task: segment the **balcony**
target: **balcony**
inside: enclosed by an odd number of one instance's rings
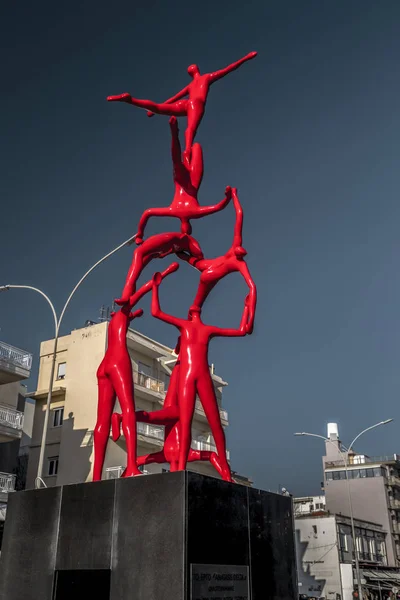
[[[7,473],[0,472],[0,493],[4,493],[3,492],[7,493],[15,491],[15,482],[16,476],[11,474]]]
[[[0,384],[6,384],[25,379],[29,377],[32,364],[32,354],[12,346],[0,341]]]
[[[388,463],[396,463],[400,462],[400,455],[394,454],[395,455],[373,457],[369,457],[364,455],[349,456],[347,466],[360,466],[362,469],[362,465],[369,464],[381,465]],[[325,468],[344,467],[344,460],[336,460],[334,461],[325,461]]]
[[[396,510],[400,510],[400,500],[389,497],[389,505],[391,509]]]
[[[388,484],[391,486],[400,487],[400,478],[392,475],[388,477]]]
[[[24,416],[22,412],[16,410],[10,407],[0,405],[0,442],[9,442],[22,437],[23,420]]]
[[[203,407],[199,399],[196,400],[195,408],[195,412],[205,418],[206,418],[205,411],[204,413]],[[228,414],[226,410],[220,409],[220,413],[221,421],[223,425],[228,425]]]
[[[149,443],[154,443],[161,446],[163,445],[164,437],[164,427],[160,426],[156,426],[145,423],[137,422],[137,431],[138,437],[143,436],[144,440]]]
[[[115,479],[119,479],[124,471],[125,467],[121,466],[116,466],[112,467],[106,468],[106,474],[105,478],[106,480]],[[143,469],[142,472],[145,476],[146,475],[150,473],[148,471]]]
[[[153,377],[137,371],[133,371],[134,379],[134,383],[139,386],[145,389],[158,394],[164,394],[166,391],[166,387],[164,382]]]
[[[197,439],[192,439],[191,448],[195,450],[204,451],[217,452],[216,446],[213,442],[209,442]],[[226,450],[226,455],[228,461],[230,458],[230,454],[228,450]]]

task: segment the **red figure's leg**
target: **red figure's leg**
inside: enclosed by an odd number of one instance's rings
[[[115,300],[116,304],[121,305],[125,304],[129,301],[130,297],[136,290],[136,282],[141,272],[146,265],[146,259],[143,258],[141,249],[140,247],[135,250],[130,268],[127,275],[121,298]]]
[[[198,380],[198,392],[202,404],[214,438],[222,471],[221,475],[224,480],[228,481],[232,481],[230,468],[226,458],[226,444],[225,435],[221,423],[218,405],[215,395],[214,387],[208,371]]]
[[[185,140],[186,146],[185,150],[186,154],[190,153],[197,130],[204,114],[204,109],[205,107],[203,102],[189,101],[187,101],[187,128],[185,132]]]
[[[128,92],[120,95],[107,97],[108,101],[122,101],[139,107],[157,114],[161,114],[173,116],[185,116],[187,113],[187,108],[188,100],[182,100],[172,103],[157,103],[150,100],[133,98]]]
[[[126,442],[127,450],[127,465],[124,476],[126,477],[141,473],[136,465],[137,455],[136,422],[134,403],[134,397],[133,382],[131,376],[127,377],[126,371],[120,368],[115,370],[112,375],[112,380],[122,411],[122,427]]]
[[[137,459],[137,465],[139,466],[143,466],[147,464],[155,463],[160,464],[167,462],[163,451],[158,452],[140,456]]]
[[[199,143],[195,143],[192,148],[190,166],[191,174],[191,178],[193,186],[197,189],[200,187],[202,181],[204,169],[202,149]]]
[[[98,409],[96,425],[94,431],[94,448],[95,456],[94,460],[93,481],[100,481],[101,479],[106,449],[110,431],[111,417],[115,402],[115,393],[111,382],[106,375],[98,375]]]
[[[136,411],[136,420],[142,422],[154,424],[159,424],[163,425],[167,423],[172,423],[176,422],[179,418],[179,408],[176,406],[161,409],[157,411],[148,412],[144,411]]]
[[[181,435],[179,458],[179,462],[178,466],[179,470],[185,470],[190,449],[191,441],[191,425],[195,407],[196,391],[196,386],[193,378],[187,380],[182,376],[179,387],[179,400]]]
[[[191,449],[189,453],[188,462],[202,461],[206,462],[210,462],[221,476],[222,477],[223,472],[218,456],[215,452],[207,451],[200,451]]]
[[[121,431],[122,415],[119,413],[113,413],[112,416],[111,420],[112,438],[114,442],[118,441],[119,437],[120,439]]]
[[[196,295],[192,307],[202,308],[203,305],[208,296],[217,283],[215,282],[203,282],[200,277],[200,281]]]
[[[203,258],[203,254],[199,244],[198,243],[194,238],[190,237],[188,239],[188,250],[193,257],[202,259]]]
[[[148,221],[150,217],[161,217],[176,216],[171,214],[171,210],[169,206],[164,208],[152,208],[145,210],[143,214],[140,219],[138,227],[137,235],[135,239],[136,244],[140,244],[143,242],[144,230]]]

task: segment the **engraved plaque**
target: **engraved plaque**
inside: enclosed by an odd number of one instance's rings
[[[191,564],[191,600],[250,600],[249,589],[249,566],[209,565]]]

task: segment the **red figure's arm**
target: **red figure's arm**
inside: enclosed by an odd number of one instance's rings
[[[247,55],[239,60],[233,63],[225,68],[209,74],[210,83],[213,83],[218,80],[240,67],[245,62],[254,58],[257,56],[257,52],[252,52]]]
[[[161,273],[156,273],[153,277],[152,286],[152,295],[151,310],[152,316],[177,327],[180,328],[181,324],[181,319],[176,318],[161,311],[159,300],[159,291],[158,289],[162,279]]]
[[[217,204],[208,206],[199,207],[199,212],[201,216],[206,216],[222,210],[227,206],[230,201],[232,197],[232,190],[230,186],[227,186],[225,192],[225,198]]]
[[[130,321],[135,320],[133,319],[138,318],[142,316],[143,314],[143,310],[141,309],[139,309],[135,311],[134,312],[129,314],[129,317]]]
[[[131,308],[146,294],[151,290],[153,283],[152,279],[145,284],[134,294],[130,298],[129,304]],[[174,262],[161,273],[161,278],[163,279],[170,274],[176,271],[179,267],[179,263]]]
[[[250,274],[247,264],[243,260],[240,263],[240,271],[245,281],[249,288],[248,315],[248,329],[247,333],[251,334],[253,330],[254,326],[255,313],[257,300],[257,289],[254,281]]]
[[[210,337],[220,336],[229,337],[233,337],[246,336],[248,327],[247,325],[249,309],[248,307],[249,299],[250,298],[246,297],[245,304],[239,329],[220,328],[212,326],[209,326],[210,333]]]
[[[234,231],[233,246],[242,246],[242,240],[243,218],[243,210],[237,195],[237,188],[232,188],[232,198],[235,210],[236,216]]]

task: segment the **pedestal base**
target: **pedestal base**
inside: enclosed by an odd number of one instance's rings
[[[277,495],[189,472],[178,472],[20,492],[10,495],[0,566],[0,600],[89,600],[250,600],[297,600],[297,587],[291,498]]]

